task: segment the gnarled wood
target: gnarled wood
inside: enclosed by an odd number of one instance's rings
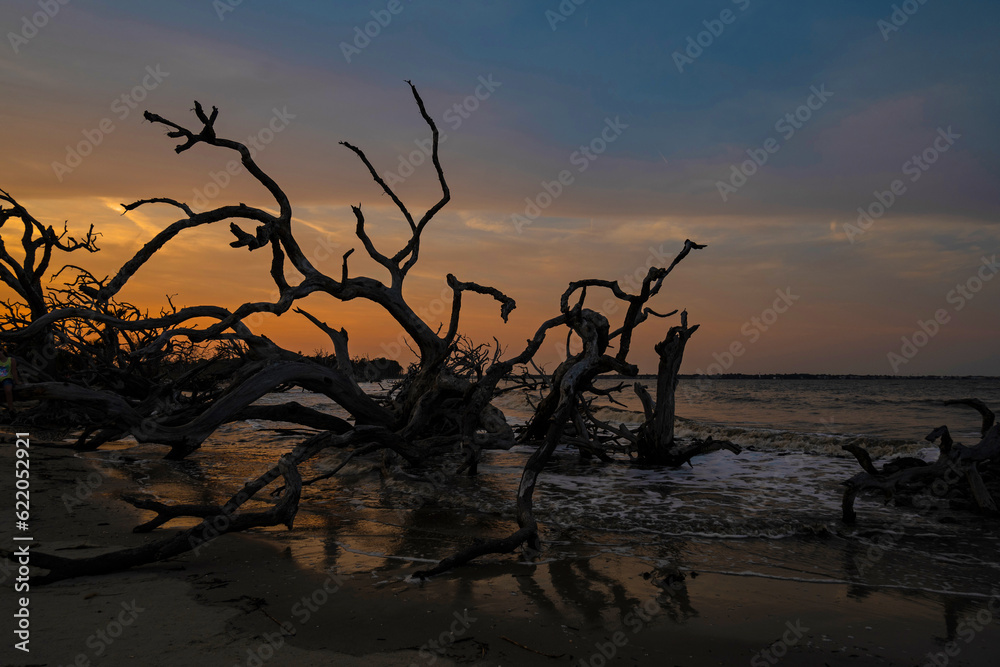
[[[250,405],[240,410],[230,417],[227,421],[263,420],[292,423],[320,430],[328,431],[339,434],[344,433],[354,427],[351,423],[343,419],[302,405],[295,401],[274,405]]]
[[[659,465],[665,465],[671,467],[681,467],[686,463],[690,464],[690,460],[695,457],[722,450],[726,450],[738,455],[743,449],[734,443],[722,440],[717,441],[709,437],[703,441],[697,441],[685,447],[677,448],[662,454],[656,462]]]
[[[391,424],[394,418],[388,411],[358,389],[356,385],[337,370],[299,362],[282,362],[265,368],[229,391],[189,422],[182,425],[166,425],[141,413],[122,398],[110,392],[89,389],[65,383],[40,383],[22,386],[18,391],[22,398],[57,399],[80,405],[92,405],[105,411],[110,420],[141,442],[148,442],[172,446],[167,457],[173,459],[183,458],[195,450],[222,424],[232,420],[234,416],[271,390],[286,383],[295,383],[328,396],[353,415],[361,423]],[[344,430],[344,422],[332,418],[323,421],[338,431]],[[318,419],[314,414],[309,419]]]
[[[22,395],[69,401],[101,417],[85,425],[79,444],[93,447],[123,432],[171,447],[168,458],[181,458],[193,452],[224,422],[249,419],[286,420],[326,430],[308,439],[224,504],[174,505],[155,499],[125,496],[134,505],[157,514],[136,530],[149,531],[181,516],[201,518],[198,526],[144,546],[86,559],[66,559],[40,554],[33,562],[52,570],[48,579],[107,572],[166,558],[194,549],[224,532],[279,523],[292,524],[303,484],[296,467],[329,446],[349,450],[332,474],[357,457],[385,449],[384,467],[420,464],[460,447],[465,451],[464,469],[475,472],[481,449],[512,446],[516,435],[492,401],[517,367],[531,363],[550,330],[566,325],[567,347],[578,338],[583,350],[567,356],[552,375],[548,390],[519,440],[537,446],[524,465],[516,499],[518,529],[505,538],[477,543],[417,576],[430,576],[487,553],[508,553],[523,544],[530,556],[542,549],[532,496],[548,461],[559,444],[569,443],[611,462],[610,450],[638,443],[641,459],[678,465],[699,454],[723,448],[738,452],[736,445],[708,440],[681,447],[673,440],[673,393],[685,341],[697,327],[687,328],[686,312],[657,349],[664,375],[657,389],[658,406],[647,395],[643,405],[650,417],[649,438],[594,419],[589,406],[596,396],[613,394],[595,387],[594,380],[606,372],[635,377],[639,369],[627,361],[635,329],[650,317],[667,317],[649,306],[668,274],[693,250],[705,247],[688,240],[669,267],[650,267],[637,293],[629,294],[615,281],[589,279],[570,283],[559,302],[559,314],[541,325],[521,353],[504,360],[499,341],[494,354],[478,354],[479,347],[463,348],[460,314],[466,291],[495,298],[505,323],[516,301],[496,288],[446,275],[454,298],[446,328],[424,319],[404,298],[404,280],[418,260],[423,231],[451,197],[439,157],[439,131],[412,83],[411,93],[432,136],[431,156],[442,195],[417,220],[358,146],[342,143],[360,159],[382,192],[394,202],[409,228],[409,237],[397,252],[385,252],[369,233],[361,205],[352,206],[354,233],[371,260],[388,272],[388,280],[351,275],[348,249],[336,275],[323,274],[304,253],[293,232],[291,202],[276,181],[259,166],[247,145],[221,137],[218,108],[193,104],[198,125],[193,129],[148,111],[143,115],[149,122],[166,127],[180,154],[199,144],[236,153],[247,173],[272,196],[278,212],[241,203],[200,211],[170,197],[149,197],[122,206],[127,214],[144,206],[164,205],[182,216],[153,237],[109,278],[100,279],[81,269],[77,282],[65,289],[67,302],[30,322],[18,318],[17,331],[0,333],[0,338],[24,339],[54,323],[86,333],[73,342],[75,354],[85,358],[97,345],[109,349],[109,361],[86,378],[105,376],[123,384],[136,360],[162,360],[180,348],[215,344],[250,362],[232,370],[228,381],[200,387],[196,373],[154,373],[137,390],[121,394],[111,382],[37,383],[24,388]],[[228,222],[234,248],[270,252],[270,276],[279,294],[273,300],[244,303],[232,310],[206,306],[164,310],[159,317],[115,306],[114,298],[161,249],[192,228]],[[365,395],[351,373],[346,330],[337,331],[300,307],[301,300],[319,292],[340,301],[366,300],[382,308],[414,343],[418,360],[413,371],[382,400]],[[250,330],[244,320],[257,313],[284,314],[293,308],[330,336],[338,363],[334,369],[308,363]],[[291,402],[276,406],[251,405],[264,394],[290,384],[330,397],[353,417],[353,424]],[[588,288],[605,288],[628,305],[621,323],[615,327],[601,314],[585,307]],[[280,476],[285,478],[277,505],[265,512],[239,513],[238,508]],[[566,439],[569,425],[576,425],[578,440]]]
[[[604,316],[593,311],[576,308],[568,317],[568,322],[584,342],[584,348],[563,376],[560,394],[562,398],[548,426],[545,439],[535,450],[524,465],[516,499],[518,530],[505,538],[492,540],[480,541],[454,555],[442,560],[435,567],[413,573],[413,577],[426,578],[437,575],[480,556],[492,553],[509,553],[524,543],[529,554],[539,553],[541,548],[538,532],[538,525],[533,513],[533,495],[539,477],[559,442],[565,425],[574,409],[578,390],[590,383],[595,375],[601,371],[604,352],[607,346],[606,338],[600,334],[607,331],[607,321]]]
[[[995,415],[981,399],[972,398],[945,400],[944,405],[966,405],[975,409],[982,416],[981,436],[985,437],[986,434],[995,422]]]
[[[675,452],[674,426],[675,420],[675,395],[680,367],[686,343],[700,325],[688,327],[687,312],[681,313],[681,325],[670,328],[664,340],[656,344],[655,349],[659,357],[656,400],[655,405],[651,406],[648,396],[639,395],[648,418],[637,434],[637,453],[640,463],[663,464],[673,465],[678,459],[679,452]],[[684,462],[689,462],[692,456],[682,456]],[[653,418],[648,417],[652,406]],[[719,448],[710,449],[706,451],[714,451]]]
[[[34,582],[43,584],[74,577],[104,574],[163,560],[199,548],[221,535],[257,527],[283,524],[290,529],[297,511],[302,479],[297,471],[295,454],[281,456],[277,466],[246,485],[214,514],[205,517],[201,523],[178,534],[137,547],[111,552],[88,558],[65,558],[36,551],[32,552],[32,565],[49,570],[48,574],[33,578]],[[238,508],[280,475],[284,477],[287,490],[279,502],[269,509],[261,512],[237,513]],[[0,557],[14,559],[14,553],[0,549]]]
[[[942,440],[938,459],[932,464],[907,467],[892,473],[877,470],[873,473],[868,467],[874,468],[866,451],[860,448],[854,451],[859,460],[868,459],[868,465],[865,472],[861,472],[843,483],[847,488],[843,497],[842,520],[846,523],[853,523],[856,519],[854,502],[859,492],[876,489],[891,498],[901,488],[912,486],[918,491],[926,491],[936,480],[944,479],[949,491],[958,481],[965,480],[974,501],[983,511],[996,512],[996,505],[983,483],[975,464],[1000,458],[1000,425],[994,424],[987,432],[979,443],[971,447],[953,443],[946,427],[939,427],[926,437],[929,441]]]

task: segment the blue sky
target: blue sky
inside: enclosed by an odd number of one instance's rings
[[[187,123],[193,98],[221,108],[220,131],[238,139],[259,131],[282,108],[294,117],[261,154],[260,163],[289,191],[306,243],[328,238],[342,251],[353,245],[348,204],[361,201],[386,245],[401,242],[403,229],[355,158],[336,143],[343,138],[364,148],[383,174],[397,171],[427,135],[403,80],[412,79],[447,137],[441,155],[454,197],[427,238],[424,261],[407,294],[432,315],[447,272],[502,288],[520,303],[509,325],[502,325],[490,303],[471,304],[466,323],[471,335],[516,344],[552,313],[567,281],[583,277],[624,278],[689,237],[711,245],[682,264],[657,306],[686,308],[702,328],[691,342],[683,371],[707,370],[737,342],[746,349],[724,369],[733,372],[1000,373],[996,338],[1000,281],[987,280],[959,311],[947,297],[998,250],[998,6],[985,2],[660,2],[442,2],[386,1],[346,3],[205,0],[167,3],[75,0],[63,6],[25,42],[13,38],[40,8],[39,2],[6,2],[0,12],[7,39],[0,49],[6,155],[1,187],[53,219],[79,225],[92,221],[106,236],[95,265],[111,272],[171,217],[165,212],[119,217],[112,204],[155,194],[191,200],[231,158],[204,149],[176,156],[160,130],[140,121],[142,108]],[[154,263],[126,297],[151,305],[162,302],[166,280],[185,304],[211,297],[230,306],[266,294],[266,259],[228,249],[225,229],[196,232]],[[390,324],[370,309],[311,298],[308,307],[351,331],[356,353],[380,354],[394,345]],[[323,336],[288,316],[260,325],[294,349],[323,346]],[[912,358],[893,366],[891,359],[940,307],[953,316]],[[116,126],[70,174],[54,168],[105,117]],[[435,198],[433,175],[424,163],[397,188],[406,199],[429,205]],[[767,311],[782,288],[802,296],[751,343],[746,324]],[[143,83],[147,66],[169,73],[122,119],[110,104]],[[528,208],[564,170],[573,180],[527,226],[515,224]],[[857,207],[870,209],[896,180],[901,189],[884,215],[859,232]],[[650,370],[663,323],[649,323],[638,342],[637,361]],[[348,62],[343,49],[375,18],[392,17]],[[262,197],[253,184],[235,178],[217,202]],[[731,174],[753,155],[768,157],[742,183]],[[914,179],[903,169],[926,150],[935,160]],[[677,68],[690,39],[702,41],[701,52]],[[595,143],[609,123],[619,128],[612,141]],[[460,126],[446,113],[457,104],[466,106]],[[795,133],[787,134],[775,125],[792,113]],[[581,162],[581,146],[604,147]],[[723,198],[719,183],[739,184]],[[575,10],[555,23],[560,6]],[[496,82],[485,97],[481,80]],[[357,272],[376,271],[360,260]]]

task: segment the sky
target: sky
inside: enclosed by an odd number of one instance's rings
[[[451,303],[445,274],[499,288],[519,304],[506,325],[488,297],[466,297],[461,330],[477,343],[498,339],[515,354],[543,321],[557,314],[559,297],[571,280],[600,277],[633,287],[649,266],[668,263],[688,239],[707,244],[676,268],[651,306],[659,312],[684,308],[700,327],[688,344],[682,372],[1000,375],[1000,264],[998,89],[1000,8],[996,3],[928,0],[815,3],[755,0],[668,2],[581,0],[294,2],[186,0],[171,2],[8,0],[0,8],[0,114],[4,148],[0,185],[41,220],[81,234],[91,223],[101,235],[98,254],[65,258],[100,275],[112,274],[177,213],[168,207],[147,207],[122,215],[121,203],[157,196],[184,200],[199,210],[241,202],[273,209],[273,199],[245,173],[225,173],[233,153],[203,145],[178,155],[162,127],[143,121],[144,109],[193,128],[193,100],[219,108],[218,135],[256,143],[256,160],[290,196],[296,236],[316,267],[339,276],[341,255],[352,247],[351,274],[385,279],[385,271],[363,256],[350,207],[361,203],[377,246],[391,255],[406,242],[407,225],[342,139],[361,147],[412,210],[422,212],[441,195],[425,150],[430,134],[404,81],[413,81],[442,133],[440,154],[453,199],[428,227],[404,296],[435,329]],[[155,311],[167,303],[227,305],[275,297],[267,253],[231,248],[227,222],[181,233],[134,277],[119,297]],[[352,354],[413,360],[398,326],[374,305],[313,294],[302,305],[329,325],[348,329]],[[331,349],[328,339],[300,315],[254,317],[249,324],[291,350]],[[655,345],[676,318],[643,323],[630,356],[643,372],[656,371]],[[587,302],[619,324],[625,311],[595,289]],[[537,359],[550,367],[564,354],[565,336],[547,339]]]

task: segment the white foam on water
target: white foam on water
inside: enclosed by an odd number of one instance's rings
[[[561,446],[539,479],[534,498],[544,544],[557,561],[591,551],[639,557],[674,551],[699,571],[740,576],[761,576],[813,583],[837,583],[945,594],[972,588],[983,572],[996,579],[998,538],[974,523],[940,523],[933,514],[886,505],[881,497],[863,495],[857,499],[858,525],[846,526],[840,522],[843,482],[862,469],[842,445],[865,445],[879,464],[899,454],[935,461],[939,451],[919,438],[941,423],[924,396],[894,395],[889,389],[866,396],[847,382],[784,405],[805,387],[772,382],[760,395],[746,395],[750,383],[720,383],[716,394],[685,398],[679,405],[702,420],[679,420],[678,436],[729,440],[746,447],[739,456],[725,450],[693,459],[693,465],[675,469],[634,466],[620,454],[616,463],[580,462],[577,450]],[[304,489],[303,506],[315,515],[335,519],[326,528],[344,551],[366,558],[435,563],[429,556],[460,547],[461,536],[495,537],[516,530],[514,498],[524,463],[535,447],[519,446],[507,451],[485,451],[478,478],[435,483],[413,470],[414,479],[382,478],[372,471],[372,459],[359,458],[330,480]],[[166,498],[197,503],[261,473],[301,438],[261,431],[279,424],[263,421],[223,426],[189,461],[163,462],[164,447],[123,442],[131,467],[153,475],[153,491]],[[265,396],[260,402],[274,404],[291,400],[344,418],[347,414],[323,396],[294,391]],[[641,415],[630,397],[624,410],[604,404],[596,409],[601,420],[636,424]],[[496,401],[514,423],[531,413],[523,395],[506,394]],[[815,579],[768,575],[757,570],[800,568],[805,562],[820,575]],[[875,580],[853,581],[846,565],[859,559]],[[847,426],[820,423],[817,416],[853,415],[870,409]],[[890,547],[877,561],[864,560],[878,537],[889,537]],[[342,461],[344,453],[331,451],[329,457],[308,465],[317,473]],[[347,527],[357,521],[379,525],[378,534],[366,535]],[[968,418],[951,432],[976,432],[978,415]],[[739,423],[717,422],[732,407]],[[881,428],[877,420],[888,416],[895,426]],[[779,409],[790,410],[782,422]],[[352,547],[362,539],[367,549]]]

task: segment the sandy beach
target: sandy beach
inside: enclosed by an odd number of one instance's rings
[[[606,554],[574,562],[517,563],[511,558],[468,567],[420,584],[406,579],[414,563],[366,568],[363,557],[351,571],[326,572],[297,565],[290,547],[268,534],[224,535],[196,553],[122,573],[68,580],[30,588],[30,654],[15,650],[11,636],[16,600],[10,593],[15,573],[5,570],[4,615],[8,628],[2,652],[4,665],[484,665],[739,665],[987,665],[1000,637],[987,599],[947,601],[946,596],[916,596],[889,589],[692,572],[673,580],[635,560]],[[35,550],[64,555],[90,555],[102,549],[134,546],[154,537],[130,532],[145,514],[116,499],[127,484],[111,476],[93,477],[98,467],[66,446],[31,441],[31,532]],[[12,479],[14,449],[8,436],[1,449],[4,480]],[[11,522],[5,522],[0,541],[12,545]],[[94,486],[85,499],[73,494]]]
[[[538,2],[172,2],[21,0],[0,3],[5,167],[0,199],[0,667],[543,666],[585,667],[986,666],[1000,665],[1000,278],[1000,139],[996,119],[1000,2],[558,1]]]

